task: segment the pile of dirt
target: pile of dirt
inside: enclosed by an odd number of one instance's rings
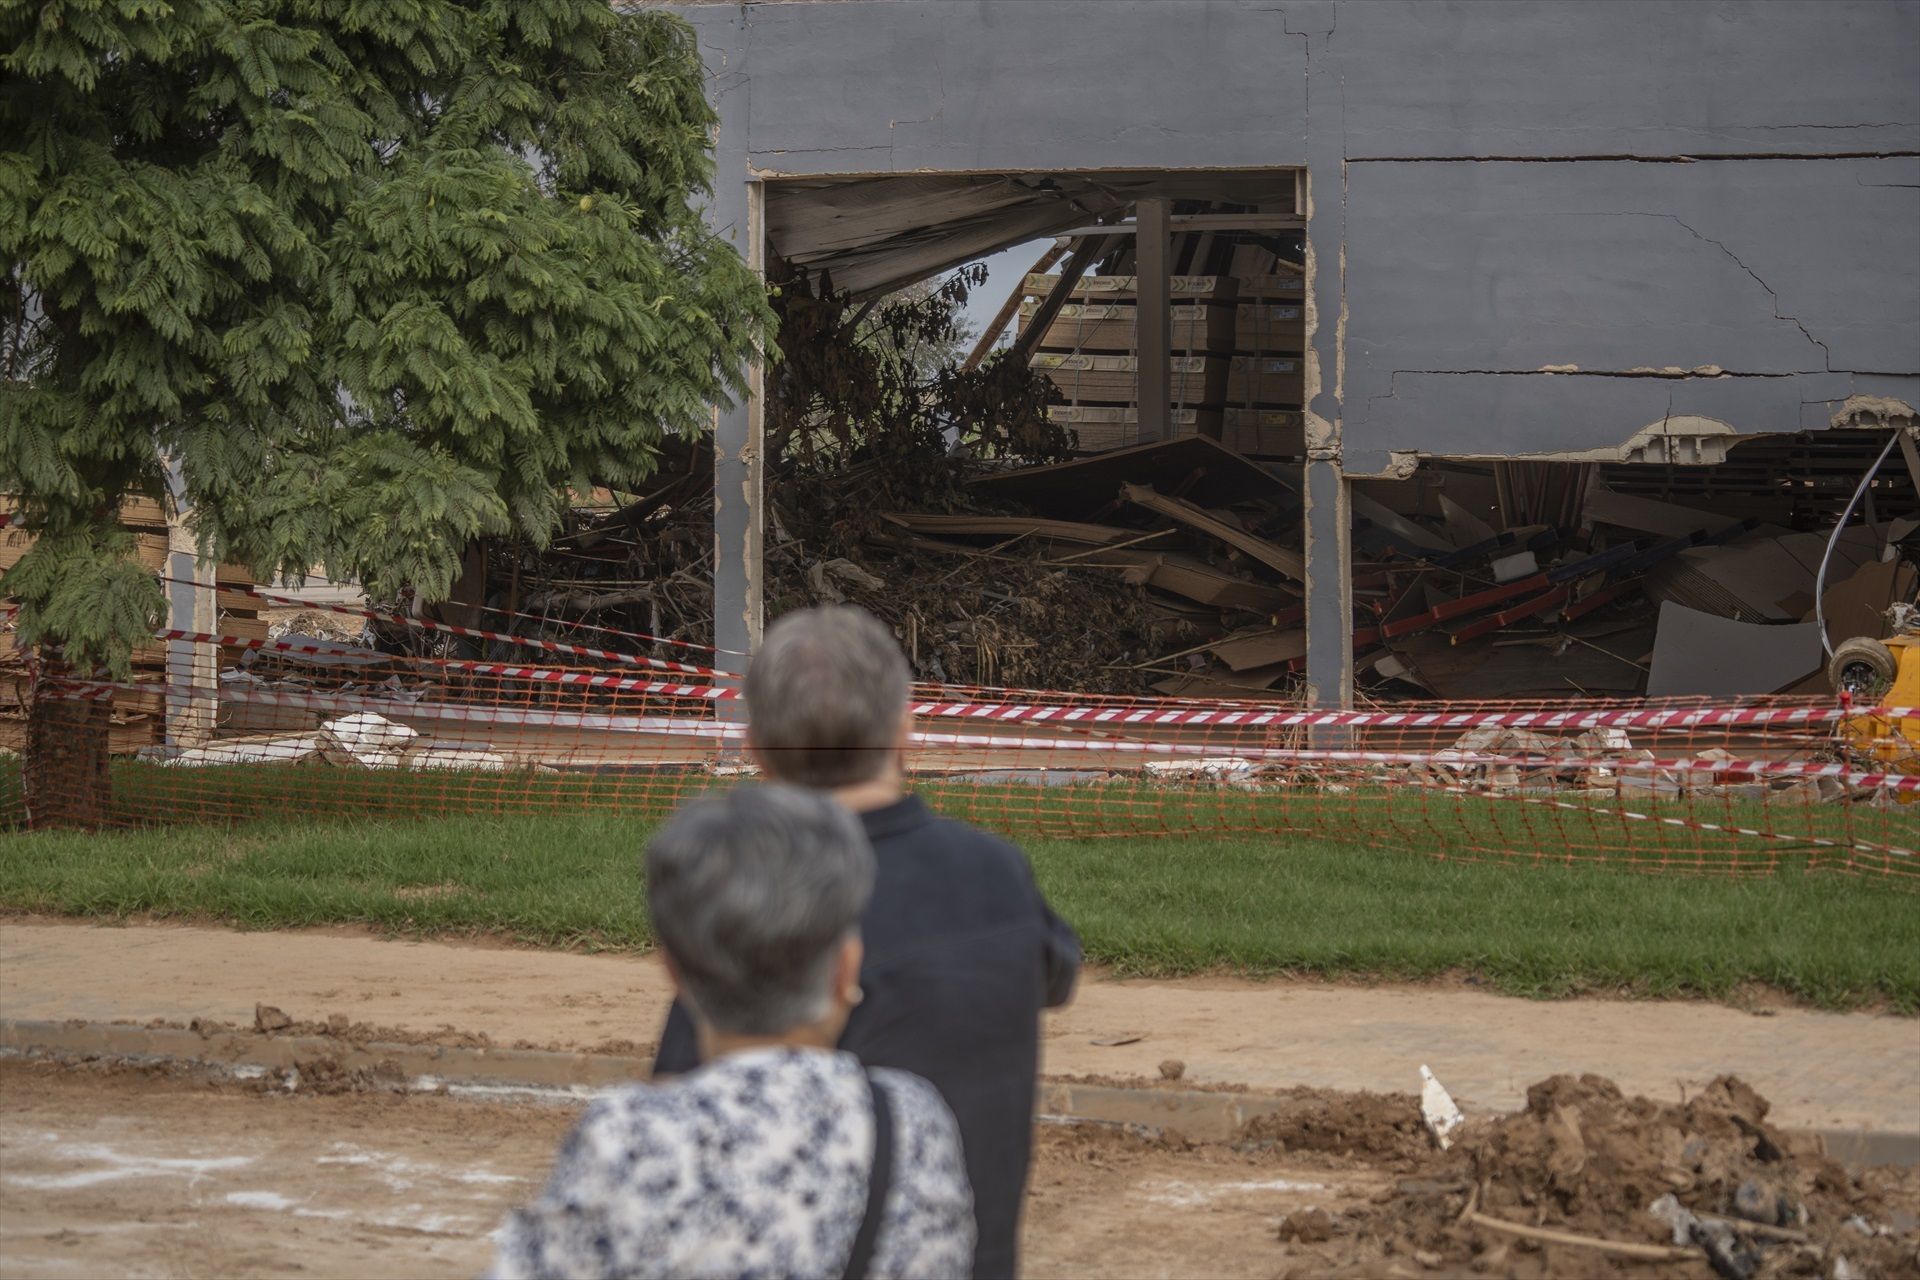
[[[441,1046],[484,1049],[492,1047],[492,1038],[484,1032],[469,1032],[447,1025],[429,1033],[354,1021],[344,1014],[332,1013],[323,1021],[295,1020],[275,1006],[256,1004],[253,1031],[269,1035],[327,1036],[360,1045],[379,1043]],[[225,1025],[206,1024],[224,1030],[242,1030]]]
[[[1241,1130],[1235,1143],[1240,1149],[1292,1156],[1309,1153],[1350,1159],[1363,1156],[1371,1163],[1403,1168],[1423,1163],[1433,1153],[1416,1098],[1408,1094],[1340,1093],[1300,1089],[1289,1091],[1287,1104],[1278,1112],[1253,1118]]]
[[[1465,1130],[1452,1151],[1428,1158],[1422,1179],[1408,1180],[1379,1198],[1376,1212],[1348,1216],[1335,1226],[1357,1275],[1391,1256],[1412,1259],[1420,1268],[1510,1276],[1608,1276],[1657,1264],[1676,1275],[1718,1274],[1734,1280],[1778,1280],[1785,1277],[1920,1276],[1920,1231],[1889,1202],[1882,1180],[1850,1173],[1811,1145],[1794,1143],[1766,1123],[1768,1103],[1739,1079],[1725,1075],[1679,1106],[1624,1095],[1608,1079],[1556,1075],[1531,1087],[1524,1112]]]

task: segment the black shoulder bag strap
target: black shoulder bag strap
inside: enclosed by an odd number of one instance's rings
[[[893,1149],[891,1112],[886,1092],[869,1072],[867,1078],[874,1123],[874,1149],[870,1169],[865,1209],[844,1272],[844,1280],[864,1280],[870,1269],[892,1180]]]

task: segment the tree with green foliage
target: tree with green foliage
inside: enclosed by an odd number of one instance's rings
[[[178,464],[202,553],[272,576],[323,565],[385,594],[401,586],[444,599],[470,538],[511,532],[541,546],[556,526],[568,488],[634,488],[651,472],[663,435],[703,431],[713,403],[743,391],[742,367],[772,321],[761,285],[732,248],[704,227],[693,204],[710,180],[713,115],[690,28],[660,11],[619,11],[597,0],[0,0],[0,238],[10,263],[0,297],[0,486],[36,545],[0,582],[20,602],[19,635],[75,669],[127,670],[130,648],[161,621],[164,597],[114,518],[122,494],[161,496],[167,459]]]

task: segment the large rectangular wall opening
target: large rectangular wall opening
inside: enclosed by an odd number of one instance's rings
[[[768,617],[793,606],[849,599],[881,615],[903,638],[921,680],[936,684],[1040,687],[1106,695],[1293,696],[1304,671],[1303,426],[1309,334],[1302,172],[1281,169],[1227,172],[1114,172],[764,180],[767,273],[781,290],[783,360],[768,382],[765,435]],[[971,263],[1015,245],[1032,256],[990,280],[983,322],[958,346],[925,309],[926,300],[980,287]],[[944,347],[879,404],[847,402],[904,341]],[[1212,661],[1206,647],[1233,637],[1246,641],[1232,666]]]

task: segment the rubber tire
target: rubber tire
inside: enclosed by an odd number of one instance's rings
[[[1897,670],[1897,663],[1889,647],[1876,638],[1858,637],[1846,641],[1836,648],[1827,666],[1827,676],[1834,690],[1840,692],[1851,687],[1844,679],[1850,668],[1857,673],[1862,666],[1871,673],[1868,682],[1863,684],[1856,677],[1851,686],[1856,692],[1869,688],[1884,689],[1892,684]]]

